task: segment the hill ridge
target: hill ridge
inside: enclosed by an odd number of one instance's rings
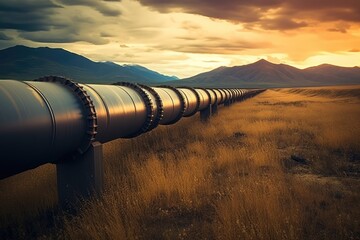
[[[354,67],[344,67],[328,64],[323,64],[303,69],[301,69],[282,63],[272,63],[264,59],[261,59],[255,62],[245,65],[227,67],[223,66],[207,72],[204,72],[188,78],[182,79],[182,83],[192,86],[204,85],[207,86],[218,86],[233,87],[237,86],[250,87],[290,87],[313,86],[335,85],[360,84],[360,68],[356,66]]]
[[[176,77],[167,76],[151,70],[140,65],[122,65],[112,62],[96,62],[79,54],[60,48],[41,47],[33,48],[21,45],[15,46],[0,50],[0,79],[30,80],[47,75],[59,75],[74,79],[75,81],[91,83],[108,83],[120,81],[139,82],[149,84],[156,84],[176,80]]]

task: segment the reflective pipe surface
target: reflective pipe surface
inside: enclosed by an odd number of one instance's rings
[[[145,122],[148,114],[144,100],[140,94],[135,90],[129,87],[123,86],[110,85],[80,84],[89,94],[95,106],[98,122],[98,132],[96,138],[99,142],[103,143],[109,141],[119,138],[129,137],[135,135],[141,128]]]
[[[231,98],[232,103],[235,99],[236,98],[235,91],[231,89],[226,89],[230,92]]]
[[[199,88],[195,88],[195,91],[199,94],[200,102],[199,107],[199,111],[200,111],[206,108],[210,103],[210,96],[208,92],[204,89]]]
[[[222,99],[220,103],[223,104],[225,102],[226,98],[225,92],[221,89],[217,89],[220,93],[222,97],[220,98]]]
[[[227,93],[224,89],[217,89],[222,93],[223,97],[222,103],[226,103],[224,102],[228,101],[229,97]]]
[[[237,101],[238,95],[237,89],[231,89],[232,93],[233,91],[233,97],[234,95],[233,100],[234,102]]]
[[[235,89],[236,93],[236,100],[239,100],[240,96],[240,90],[239,89]]]
[[[70,153],[75,152],[85,136],[86,128],[83,109],[76,96],[70,91],[59,84],[36,82],[25,82],[6,80],[0,80],[0,137],[0,178],[12,175],[38,166],[50,162],[56,162],[58,156],[63,156]]]
[[[210,95],[211,105],[213,105],[217,103],[217,97],[215,93],[212,89],[205,89],[208,93]]]
[[[231,101],[232,99],[232,92],[228,89],[224,89],[224,90],[227,94],[228,98],[227,101]]]
[[[45,77],[37,81],[30,81],[0,80],[0,179],[48,163],[57,163],[63,159],[73,155],[84,153],[92,142],[97,141],[104,143],[119,138],[127,138],[136,136],[154,128],[159,124],[171,124],[177,122],[180,118],[193,115],[198,111],[207,110],[210,104],[218,105],[234,99],[239,95],[243,97],[253,95],[261,90],[237,90],[189,88],[152,87],[130,84],[115,85],[79,84],[60,77]]]
[[[185,117],[189,117],[193,115],[198,111],[200,103],[200,97],[196,90],[195,90],[192,88],[187,88],[181,87],[183,88],[176,88],[180,91],[184,98],[185,102],[185,108],[183,116]]]
[[[223,97],[222,96],[221,92],[217,89],[212,89],[216,95],[217,100],[217,104],[221,104],[222,102]]]
[[[160,124],[165,125],[167,125],[172,124],[176,122],[182,117],[183,113],[185,110],[185,101],[180,92],[175,92],[179,90],[177,90],[172,88],[166,88],[154,87],[153,89],[155,90],[160,97],[162,101],[163,107],[163,117],[160,122]]]

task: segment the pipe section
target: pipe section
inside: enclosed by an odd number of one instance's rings
[[[211,101],[209,93],[204,89],[200,88],[196,88],[195,90],[198,94],[200,99],[199,110],[200,111],[204,109],[209,105]]]
[[[0,165],[0,178],[12,175],[25,170],[30,169],[49,162],[57,162],[59,156],[64,156],[68,154],[76,152],[77,148],[82,145],[83,138],[87,136],[86,120],[85,110],[78,98],[72,91],[58,83],[36,82],[26,82],[3,80],[0,83],[0,152],[1,156]]]
[[[119,138],[128,138],[136,136],[151,130],[160,124],[165,125],[172,124],[184,117],[194,116],[199,110],[203,116],[208,116],[212,105],[214,110],[221,104],[229,103],[259,93],[261,90],[227,89],[209,89],[184,87],[176,88],[166,86],[154,87],[121,82],[114,85],[90,84],[79,84],[67,79],[59,77],[46,77],[33,81],[0,80],[0,179],[48,163],[58,163],[63,159],[75,154],[82,154],[87,151],[92,142],[97,141],[104,143]]]
[[[195,89],[187,87],[180,87],[182,88],[178,88],[184,99],[185,104],[185,108],[183,116],[185,117],[189,117],[193,115],[199,110],[200,104],[200,97],[198,93]]]
[[[217,97],[214,91],[212,90],[214,89],[206,89],[206,90],[210,96],[210,104],[213,105],[217,103]]]
[[[175,88],[167,86],[163,87],[157,87],[153,88],[160,97],[162,101],[164,113],[163,114],[163,118],[160,120],[160,124],[165,125],[173,124],[174,123],[178,121],[182,116],[185,110],[185,100],[183,96],[180,91]]]

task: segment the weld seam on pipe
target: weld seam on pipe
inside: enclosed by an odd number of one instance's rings
[[[95,108],[92,101],[90,97],[84,89],[77,83],[71,80],[62,77],[52,76],[47,76],[40,78],[36,79],[33,81],[44,82],[52,82],[57,83],[65,87],[71,91],[77,98],[82,104],[85,111],[86,116],[85,117],[87,128],[86,134],[83,138],[81,145],[77,149],[77,153],[83,154],[89,148],[91,144],[95,139],[97,127],[97,118]]]
[[[51,143],[51,147],[53,150],[55,146],[56,132],[56,122],[54,112],[49,102],[42,92],[37,88],[33,85],[27,82],[22,81],[23,84],[27,85],[35,91],[42,99],[45,103],[49,112],[51,118],[52,128],[52,136]]]
[[[101,102],[105,109],[106,113],[106,124],[107,124],[106,126],[107,128],[110,124],[110,113],[107,105],[105,101],[101,95],[100,95],[98,91],[88,84],[82,84],[89,88],[96,93],[96,95],[100,98]]]
[[[203,88],[198,87],[194,89],[198,89],[204,91],[205,93],[208,97],[208,102],[209,103],[205,104],[204,108],[200,109],[201,110],[202,110],[209,106],[210,104],[211,106],[211,95],[207,92],[208,91],[204,88]]]
[[[155,116],[154,117],[152,122],[150,126],[147,131],[150,131],[158,126],[163,117],[164,110],[162,100],[158,93],[152,88],[148,86],[141,84],[137,84],[142,88],[143,88],[151,93],[154,97],[156,102],[155,103],[157,106],[157,115]]]
[[[212,98],[211,96],[210,101],[211,105],[213,105],[217,104],[217,96],[214,90],[212,89],[204,89],[207,91],[211,91],[214,95],[215,96],[214,99],[214,103],[212,103]]]
[[[168,125],[173,124],[180,120],[182,118],[185,111],[185,100],[180,91],[177,89],[173,87],[169,86],[160,86],[158,87],[170,89],[171,90],[175,92],[175,93],[178,97],[180,101],[180,110],[178,114],[174,119],[169,122],[168,122],[164,125]],[[175,113],[175,105],[173,101],[173,100],[169,94],[171,101],[172,99],[173,105],[173,109]]]
[[[151,124],[154,117],[153,110],[154,112],[154,107],[149,95],[139,86],[137,84],[126,82],[119,82],[112,84],[118,86],[123,86],[131,88],[137,92],[141,97],[145,105],[146,111],[146,119],[140,129],[136,132],[132,134],[131,134],[124,137],[129,138],[135,137],[144,133],[147,132]],[[137,113],[136,104],[133,99],[131,95],[127,92],[126,92],[129,96],[134,105],[135,111],[135,116]]]
[[[184,117],[189,117],[194,115],[198,112],[200,105],[200,97],[199,95],[194,88],[189,87],[185,86],[181,86],[183,87],[177,87],[180,88],[180,92],[181,90],[181,88],[187,89],[193,92],[196,98],[196,102],[197,101],[195,109],[194,108],[193,112],[190,113],[185,116],[184,114]]]

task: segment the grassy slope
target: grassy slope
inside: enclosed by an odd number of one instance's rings
[[[105,145],[106,191],[102,199],[87,202],[76,217],[66,216],[56,208],[55,173],[53,166],[48,165],[0,182],[1,226],[2,239],[38,237],[42,238],[91,239],[132,239],[136,238],[151,239],[352,239],[359,239],[360,210],[358,206],[360,199],[359,163],[360,159],[360,116],[359,87],[346,87],[339,90],[332,88],[290,89],[269,90],[254,98],[227,108],[220,108],[218,116],[205,125],[200,123],[197,115],[172,126],[162,126],[150,133],[131,140],[116,140]]]

